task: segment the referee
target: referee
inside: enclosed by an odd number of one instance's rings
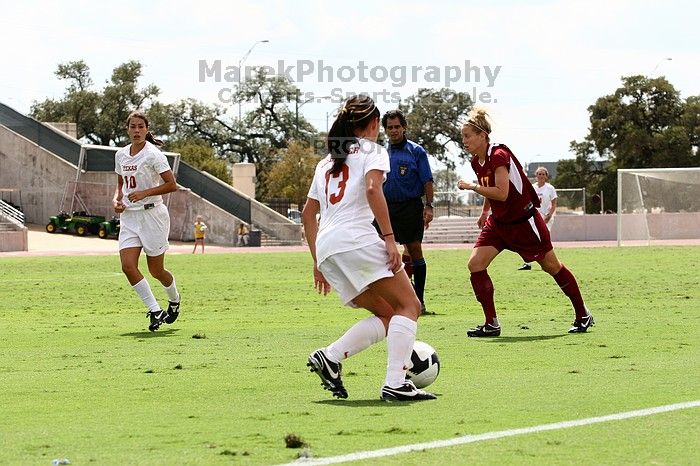
[[[422,243],[424,231],[433,219],[433,178],[426,151],[418,144],[406,138],[405,133],[407,126],[406,118],[400,110],[394,110],[384,113],[382,120],[382,125],[389,139],[388,150],[390,161],[390,170],[383,188],[396,241],[404,245],[412,260],[414,284],[415,291],[421,303],[422,313],[427,313],[424,301],[424,293],[426,281],[427,269],[422,250]],[[425,195],[426,204],[422,204]]]

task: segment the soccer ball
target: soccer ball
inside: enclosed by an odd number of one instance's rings
[[[424,388],[435,382],[440,370],[440,364],[438,356],[434,348],[425,342],[415,341],[411,357],[412,366],[407,371],[406,378],[412,381],[417,388]]]

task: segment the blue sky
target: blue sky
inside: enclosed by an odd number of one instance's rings
[[[621,76],[636,74],[665,75],[684,97],[700,94],[700,33],[697,27],[700,7],[689,1],[517,1],[351,2],[296,1],[225,2],[202,0],[195,3],[171,1],[139,2],[124,0],[116,3],[27,1],[4,4],[0,24],[0,101],[26,113],[33,101],[62,96],[65,85],[53,76],[58,63],[82,59],[90,66],[95,83],[101,86],[117,65],[134,58],[144,65],[143,85],[153,83],[162,88],[161,101],[170,102],[189,97],[215,104],[233,83],[200,78],[200,63],[210,66],[219,59],[223,69],[236,66],[252,45],[259,41],[245,61],[247,66],[298,66],[302,61],[316,72],[295,81],[303,92],[321,96],[352,92],[374,93],[382,110],[396,108],[395,97],[406,98],[422,87],[443,87],[446,73],[461,72],[460,80],[449,84],[453,89],[475,95],[489,92],[490,102],[486,104],[495,122],[492,140],[508,144],[525,164],[570,158],[569,141],[582,139],[588,132],[588,106],[618,88]],[[300,110],[318,129],[325,129],[327,117],[337,108],[337,99],[307,102]],[[426,70],[439,70],[442,83],[426,81]],[[317,69],[322,65],[331,69],[332,83],[326,74],[319,80]],[[391,71],[406,73],[405,83],[390,78]],[[367,79],[361,83],[358,70],[364,67]],[[472,171],[464,166],[458,171],[469,178]],[[473,69],[465,80],[465,61]],[[238,114],[237,106],[229,106],[232,117]],[[493,74],[491,82],[486,77],[487,69]]]

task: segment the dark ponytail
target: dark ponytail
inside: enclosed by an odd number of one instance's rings
[[[379,117],[380,113],[373,100],[368,95],[357,95],[348,99],[340,110],[337,117],[329,131],[327,138],[327,150],[333,160],[333,166],[330,170],[332,174],[336,174],[340,172],[345,161],[353,144],[358,141],[354,131],[366,128],[370,123],[374,117]]]
[[[165,143],[163,141],[154,137],[150,131],[148,131],[145,137],[145,141],[146,140],[157,146],[161,146]]]
[[[144,112],[138,111],[132,111],[127,118],[127,126],[128,128],[131,118],[138,118],[144,121],[146,128],[149,128],[149,122]],[[161,140],[156,138],[152,135],[150,131],[148,131],[145,137],[145,140],[148,141],[157,146],[161,146],[165,143]]]

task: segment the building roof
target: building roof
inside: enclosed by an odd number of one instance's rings
[[[538,167],[543,167],[547,169],[549,173],[549,180],[556,178],[558,161],[553,162],[546,162],[530,163],[526,164],[524,168],[526,173],[527,177],[533,180],[536,178],[535,173]]]

